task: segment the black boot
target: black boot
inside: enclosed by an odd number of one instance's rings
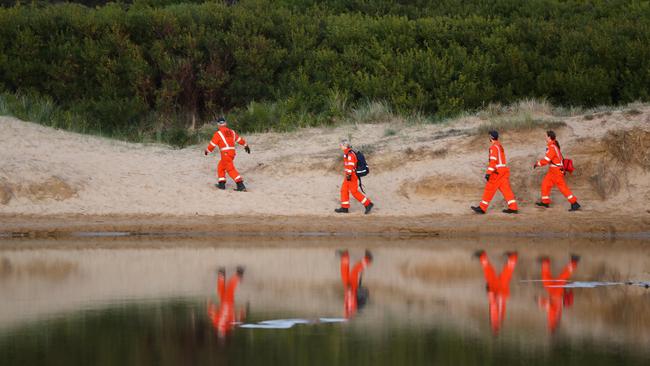
[[[485,211],[479,206],[471,206],[471,208],[475,213],[480,214],[485,214]]]
[[[235,189],[235,191],[246,191],[246,188],[243,182],[244,181],[239,181],[241,182],[236,182],[237,186]]]
[[[337,213],[349,213],[349,209],[347,208],[346,208],[340,207],[342,208],[338,208],[334,210]]]
[[[504,213],[511,214],[517,214],[518,212],[518,210],[515,210],[508,208],[501,211]]]
[[[215,185],[218,189],[225,190],[226,186],[224,185],[227,183],[223,182],[219,182]]]
[[[372,209],[374,206],[374,204],[372,203],[368,204],[370,205],[365,206],[365,214],[369,214]]]
[[[336,252],[337,257],[349,256],[349,253],[347,249],[338,249]]]
[[[237,275],[241,278],[239,279],[243,278],[244,272],[245,270],[243,266],[238,266],[236,267],[236,271]]]
[[[536,202],[535,204],[540,207],[549,208],[550,206],[550,204],[541,202]]]
[[[581,206],[577,203],[579,202],[574,202],[576,203],[572,203],[570,209],[567,211],[577,211],[579,210]]]
[[[366,248],[365,253],[365,258],[370,262],[372,262],[373,258],[373,257],[372,253],[368,250]]]

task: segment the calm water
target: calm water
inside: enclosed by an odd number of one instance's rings
[[[532,365],[575,365],[650,364],[650,288],[650,244],[646,241],[585,241],[546,239],[493,239],[472,241],[344,239],[209,239],[192,240],[164,239],[85,238],[72,240],[0,239],[0,365],[237,365],[241,364],[360,365],[442,364],[459,365],[519,364]],[[336,249],[349,248],[347,257]],[[373,258],[364,256],[367,248]]]

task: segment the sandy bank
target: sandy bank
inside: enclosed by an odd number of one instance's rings
[[[472,116],[446,124],[413,126],[398,122],[388,124],[350,125],[327,129],[315,128],[285,134],[271,133],[247,135],[253,154],[238,153],[236,161],[250,192],[218,191],[213,185],[217,158],[202,156],[203,145],[177,150],[165,146],[127,143],[57,130],[0,116],[0,231],[67,230],[212,231],[288,232],[303,231],[332,232],[521,233],[541,232],[602,233],[649,231],[650,171],[646,163],[650,141],[650,106],[635,109],[561,118],[536,111],[534,117],[562,124],[557,130],[565,155],[573,159],[578,170],[567,181],[585,209],[575,214],[566,212],[568,205],[558,191],[553,192],[554,207],[549,210],[537,209],[533,204],[538,197],[543,168],[533,171],[530,166],[544,151],[543,129],[502,132],[502,142],[505,147],[512,173],[511,183],[521,207],[521,214],[513,218],[500,213],[505,204],[498,193],[487,216],[477,218],[468,207],[477,203],[483,190],[488,144],[487,139],[476,134],[477,128],[492,119]],[[344,220],[332,211],[338,204],[341,165],[337,142],[341,137],[351,137],[354,145],[366,152],[373,173],[363,181],[367,192],[377,204],[372,214],[364,218],[359,205],[353,204],[352,211]],[[610,135],[631,132],[635,141],[623,141],[613,150]]]

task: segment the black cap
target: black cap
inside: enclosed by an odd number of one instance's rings
[[[492,130],[488,132],[490,133],[489,134],[492,139],[497,140],[498,140],[499,136],[499,134],[496,130]]]
[[[217,121],[218,124],[222,124],[226,122],[226,119],[222,116],[218,118]]]

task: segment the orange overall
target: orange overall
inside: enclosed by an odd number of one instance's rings
[[[219,148],[221,156],[217,169],[218,182],[226,182],[226,171],[235,182],[242,182],[243,180],[239,173],[234,166],[234,160],[236,155],[235,146],[235,142],[245,147],[246,141],[235,132],[227,127],[221,126],[215,133],[206,149],[208,153],[212,152],[217,147]]]
[[[241,277],[237,274],[232,276],[226,286],[225,274],[219,273],[217,281],[216,293],[220,301],[219,307],[209,302],[208,309],[208,316],[219,337],[222,338],[226,336],[234,327],[237,321],[241,321],[245,315],[242,310],[236,318],[235,315],[234,303],[235,297],[235,292]]]
[[[506,304],[510,294],[509,289],[510,282],[517,262],[518,257],[516,253],[509,254],[507,261],[504,265],[501,274],[497,276],[495,271],[488,258],[486,253],[482,252],[479,258],[484,274],[489,303],[489,314],[491,327],[494,334],[498,333],[505,318],[506,310]]]
[[[351,193],[353,197],[365,206],[371,205],[371,200],[359,191],[359,180],[356,173],[357,161],[356,155],[352,149],[349,148],[344,151],[344,172],[345,177],[342,184],[340,198],[341,196],[341,208],[350,208],[349,194]]]
[[[563,287],[567,282],[577,267],[577,261],[572,260],[566,265],[559,277],[553,278],[550,267],[550,260],[546,258],[542,260],[541,269],[542,282],[545,289],[548,294],[548,298],[541,297],[538,302],[539,306],[547,312],[547,325],[548,329],[552,334],[557,328],[561,318],[563,306],[566,304],[567,307],[571,306],[573,301],[573,294],[570,290],[568,291]]]
[[[487,210],[489,204],[498,189],[500,191],[507,202],[509,208],[513,210],[518,210],[517,202],[516,201],[510,185],[509,178],[510,171],[506,164],[506,159],[504,150],[501,144],[495,140],[489,149],[489,164],[486,173],[490,175],[488,182],[486,184],[483,195],[482,200],[479,205],[484,212]]]
[[[344,307],[345,317],[349,319],[355,315],[357,311],[357,294],[362,272],[366,267],[370,265],[370,260],[366,257],[358,261],[350,272],[350,261],[349,254],[346,252],[341,255],[340,264],[341,278],[344,288]]]
[[[560,191],[567,199],[572,204],[577,202],[577,198],[572,193],[566,184],[564,179],[563,162],[563,157],[560,150],[554,142],[550,142],[547,147],[546,153],[543,159],[542,159],[537,162],[537,166],[549,165],[549,169],[541,184],[541,202],[547,204],[551,203],[550,194],[552,187],[556,185]]]

